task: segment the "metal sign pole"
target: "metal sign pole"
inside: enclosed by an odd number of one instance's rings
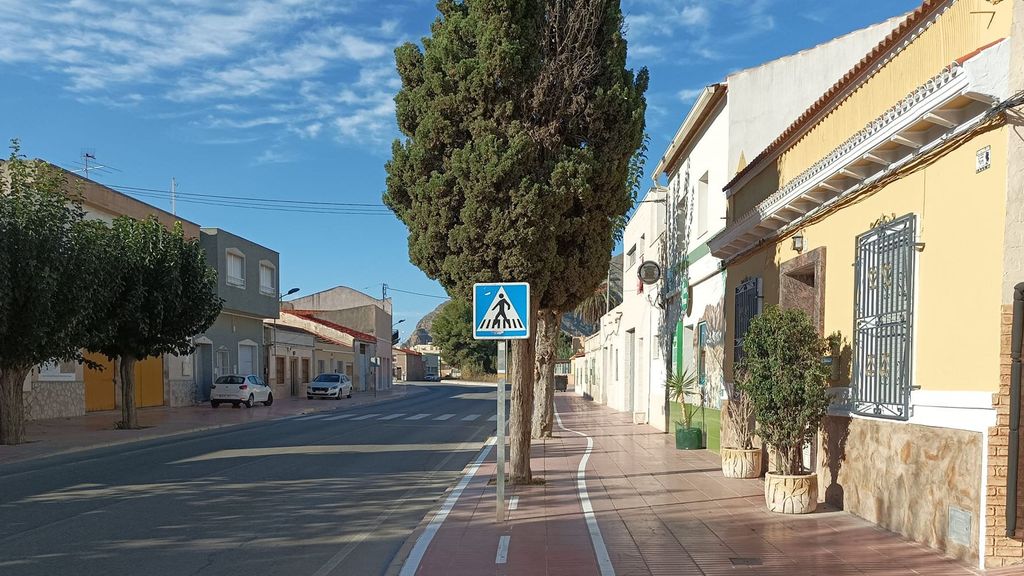
[[[497,385],[497,427],[496,450],[496,520],[499,524],[504,521],[505,514],[505,396],[507,365],[507,356],[508,342],[503,340],[497,342],[498,350],[498,373],[499,377]]]

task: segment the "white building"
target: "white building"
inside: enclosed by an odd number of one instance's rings
[[[731,384],[723,379],[725,274],[718,260],[711,255],[706,242],[724,227],[727,204],[722,188],[747,163],[750,155],[762,149],[901,21],[897,18],[856,31],[810,49],[728,76],[724,82],[708,86],[699,94],[655,170],[655,178],[666,177],[665,187],[656,183],[632,215],[624,233],[623,302],[602,318],[598,345],[587,342],[585,362],[594,362],[598,374],[585,378],[581,389],[612,408],[634,413],[636,421],[647,421],[658,429],[666,430],[665,382],[667,361],[662,338],[671,338],[673,370],[692,370],[706,389],[710,409],[718,409]],[[663,326],[659,301],[660,283],[641,288],[636,272],[643,260],[655,260],[665,269],[665,262],[685,260],[687,267],[683,316],[674,328]],[[670,259],[661,252],[670,213],[681,230],[686,241]],[[717,430],[709,431],[709,438],[717,436]]]

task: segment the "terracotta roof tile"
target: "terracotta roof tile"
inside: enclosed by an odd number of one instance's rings
[[[376,343],[377,339],[372,335],[364,333],[330,321],[319,318],[315,316],[316,311],[308,310],[283,310],[282,313],[289,314],[308,320],[332,329],[352,336],[356,339],[372,343]]]

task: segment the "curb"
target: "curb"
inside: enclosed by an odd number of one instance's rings
[[[0,466],[14,465],[26,462],[92,450],[148,441],[165,439],[183,435],[257,423],[273,422],[281,419],[279,418],[269,419],[264,420],[241,422],[234,422],[208,425],[156,434],[149,436],[116,440],[80,446],[43,454],[32,455],[7,461],[0,461]],[[342,407],[330,406],[320,409],[308,410],[280,418],[291,418],[310,414],[329,411],[333,408],[339,412],[413,397],[429,391],[420,387],[415,387],[399,397],[390,397]]]

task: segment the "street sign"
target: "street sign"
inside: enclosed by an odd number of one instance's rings
[[[508,283],[479,283],[474,285],[473,298],[473,334],[475,339],[488,340],[529,339],[530,306],[529,283],[510,282]]]

